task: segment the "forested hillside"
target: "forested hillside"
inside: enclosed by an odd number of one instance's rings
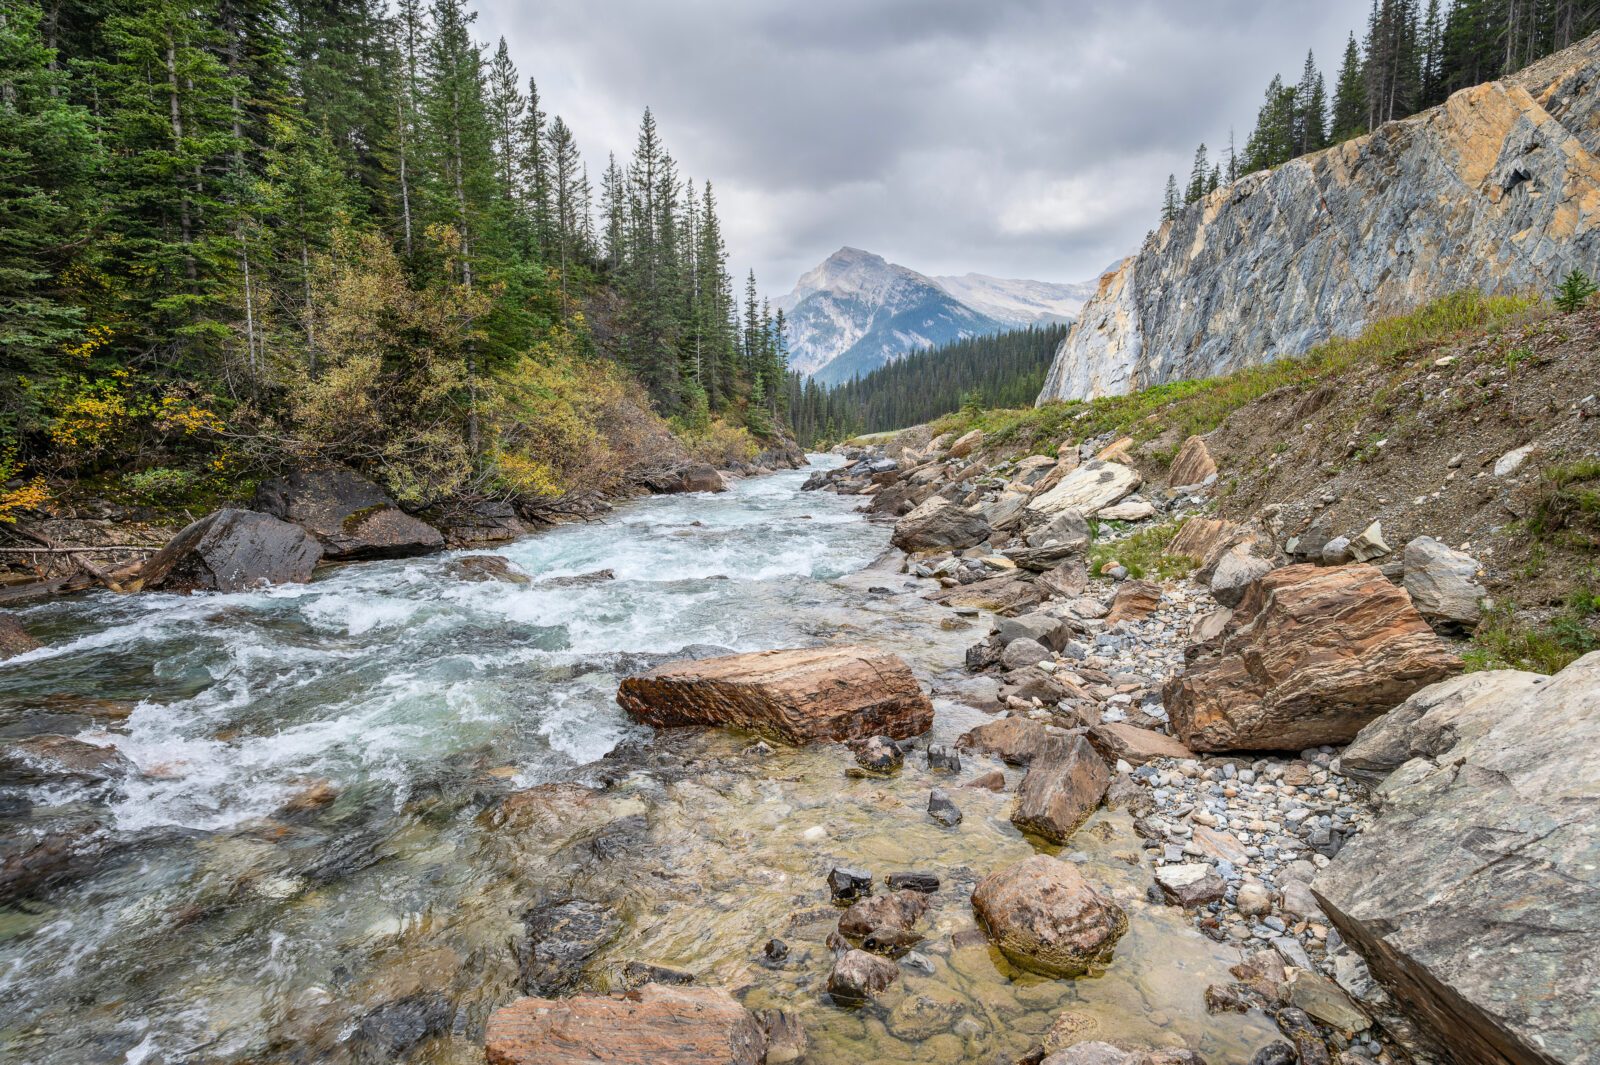
[[[905,357],[831,389],[807,378],[791,375],[787,405],[797,439],[805,446],[923,423],[952,412],[969,403],[1002,408],[1026,405],[1038,394],[1053,355],[1069,328],[1064,322],[955,341]]]
[[[464,494],[551,498],[605,474],[670,417],[682,435],[752,452],[778,416],[785,371],[780,329],[756,300],[753,275],[741,300],[730,277],[712,185],[682,174],[646,109],[633,158],[590,168],[578,152],[579,133],[544,108],[535,79],[518,71],[505,45],[482,47],[463,0],[400,0],[391,11],[379,0],[57,0],[46,6],[12,0],[0,20],[0,479],[0,515],[89,477],[148,499],[206,494],[287,462],[348,462],[411,504]]]
[[[1205,143],[1197,148],[1187,184],[1169,174],[1161,221],[1171,220],[1183,206],[1243,174],[1275,167],[1292,159],[1370,132],[1385,122],[1410,116],[1439,104],[1456,91],[1509,75],[1600,30],[1600,4],[1585,0],[1397,0],[1375,0],[1363,37],[1350,33],[1331,91],[1313,53],[1307,52],[1298,81],[1288,83],[1280,74],[1270,81],[1254,128],[1241,148],[1231,135],[1226,149],[1214,157]]]

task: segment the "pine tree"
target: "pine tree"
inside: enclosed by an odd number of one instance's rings
[[[501,37],[487,73],[487,111],[492,130],[493,143],[502,195],[508,202],[515,203],[521,198],[520,166],[527,153],[521,142],[525,129],[526,100],[520,90],[518,73],[510,57],[506,40]]]
[[[1192,204],[1202,199],[1206,193],[1210,169],[1206,147],[1203,142],[1196,150],[1184,198],[1185,204]]]
[[[1181,209],[1177,182],[1174,174],[1169,174],[1164,196],[1161,218],[1163,223],[1175,220]]]
[[[1247,171],[1254,171],[1274,168],[1294,157],[1295,144],[1295,118],[1297,89],[1284,86],[1281,76],[1274,75],[1268,86],[1255,128],[1247,142],[1245,152]]]
[[[1361,52],[1353,33],[1348,40],[1336,87],[1330,134],[1332,142],[1337,143],[1368,132],[1367,120],[1369,112]]]
[[[585,220],[584,215],[587,198],[586,179],[583,175],[578,149],[570,128],[558,115],[547,127],[545,152],[550,174],[550,206],[554,259],[560,272],[563,302],[567,297],[568,275],[581,258]]]
[[[1292,137],[1295,154],[1301,155],[1320,150],[1327,145],[1325,88],[1323,79],[1315,64],[1314,55],[1308,51],[1300,81],[1295,90]]]

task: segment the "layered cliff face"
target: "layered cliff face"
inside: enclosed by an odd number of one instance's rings
[[[1190,207],[1150,237],[1140,251],[1106,275],[1057,353],[1039,402],[1125,393],[1169,381],[1205,377],[1303,352],[1330,337],[1354,335],[1371,321],[1467,287],[1493,292],[1548,291],[1571,269],[1600,270],[1600,39],[1599,34],[1510,78],[1461,91],[1441,106],[1272,171],[1250,174]]]

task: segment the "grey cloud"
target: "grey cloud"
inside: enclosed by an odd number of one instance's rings
[[[743,0],[543,0],[535,5],[479,0],[478,34],[488,41],[504,34],[521,69],[539,78],[546,110],[572,123],[594,171],[611,150],[626,158],[641,109],[653,107],[668,145],[687,173],[717,183],[734,266],[754,266],[767,292],[784,292],[802,272],[844,243],[864,247],[929,273],[979,272],[1065,281],[1085,279],[1137,245],[1154,220],[1167,172],[1186,174],[1196,142],[1225,147],[1231,124],[1241,145],[1272,73],[1296,78],[1308,46],[1331,81],[1347,33],[1365,23],[1367,0],[1264,4],[1233,0],[1131,0],[1125,3],[1031,0],[819,0],[804,4]]]

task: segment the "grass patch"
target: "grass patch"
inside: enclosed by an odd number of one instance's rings
[[[1438,343],[1468,331],[1483,330],[1531,310],[1538,301],[1519,297],[1490,296],[1465,291],[1430,303],[1413,313],[1376,322],[1355,338],[1331,340],[1296,358],[1284,359],[1221,377],[1164,384],[1134,394],[1085,401],[1054,402],[1035,408],[988,410],[964,409],[935,421],[934,431],[961,434],[981,428],[991,444],[1036,448],[1043,443],[1059,444],[1064,439],[1079,441],[1111,432],[1146,441],[1172,428],[1182,437],[1208,433],[1239,408],[1285,386],[1311,387],[1338,378],[1360,363],[1402,367],[1431,352]]]
[[[1140,579],[1153,576],[1158,579],[1173,579],[1187,575],[1198,565],[1198,561],[1188,556],[1168,554],[1166,550],[1181,526],[1182,522],[1168,522],[1138,532],[1126,538],[1114,541],[1097,541],[1091,546],[1088,558],[1090,574],[1098,574],[1107,563],[1115,561],[1127,569],[1131,577]]]
[[[1470,646],[1462,655],[1468,672],[1496,669],[1519,669],[1551,675],[1583,655],[1600,649],[1600,633],[1596,632],[1593,621],[1600,608],[1600,596],[1586,587],[1570,593],[1562,611],[1548,622],[1532,623],[1519,619],[1514,604],[1506,603],[1487,612],[1473,635]]]
[[[1550,467],[1542,472],[1539,491],[1527,524],[1530,535],[1537,541],[1558,541],[1566,546],[1593,549],[1600,546],[1600,459],[1588,458],[1569,463]]]

